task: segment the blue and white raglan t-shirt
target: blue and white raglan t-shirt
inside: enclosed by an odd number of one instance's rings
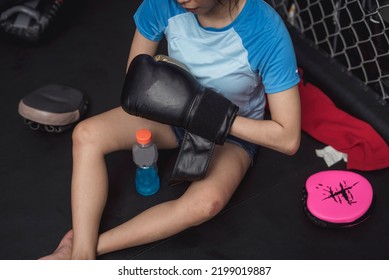
[[[225,96],[239,107],[239,115],[254,119],[262,119],[264,115],[264,109],[266,101],[264,93],[271,94],[286,90],[294,86],[299,82],[299,78],[293,46],[288,32],[280,16],[264,0],[247,0],[242,10],[236,19],[229,25],[223,28],[205,28],[200,25],[195,14],[186,11],[174,0],[144,0],[135,14],[134,18],[138,31],[146,38],[153,41],[159,41],[165,36],[167,41],[168,55],[184,63],[201,84]]]

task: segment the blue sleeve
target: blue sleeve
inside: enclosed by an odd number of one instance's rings
[[[296,85],[300,80],[292,41],[288,32],[283,22],[279,21],[276,28],[269,45],[271,51],[266,63],[262,69],[263,81],[266,93],[274,93],[286,90]]]
[[[168,4],[169,0],[144,0],[138,8],[134,16],[134,20],[137,28],[140,33],[146,38],[152,41],[159,41],[163,38],[164,34],[167,24],[167,18],[163,14],[167,9]]]
[[[250,48],[249,59],[252,69],[260,74],[266,93],[274,93],[286,90],[296,85],[300,80],[297,69],[297,65],[293,45],[288,31],[282,19],[276,11],[266,3],[261,1],[254,1],[258,6],[255,7],[255,13],[250,18],[250,25],[255,27],[252,31],[248,30],[240,32]]]

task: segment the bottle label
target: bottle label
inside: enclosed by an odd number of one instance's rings
[[[156,145],[152,144],[153,145],[144,146],[134,145],[132,151],[133,156],[133,160],[135,164],[142,167],[143,166],[150,166],[156,163],[158,158],[158,151]]]

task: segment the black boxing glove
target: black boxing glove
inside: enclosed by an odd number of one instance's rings
[[[202,137],[218,144],[223,144],[234,121],[239,108],[229,100],[210,89],[203,87],[194,77],[194,76],[182,67],[175,61],[169,62],[171,59],[165,56],[158,60],[146,54],[141,54],[134,58],[129,67],[126,77],[121,98],[121,103],[122,107],[127,113],[163,123],[184,128],[189,132]]]

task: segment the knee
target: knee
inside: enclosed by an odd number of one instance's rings
[[[77,147],[78,146],[92,145],[96,143],[97,143],[97,134],[92,122],[86,120],[77,124],[73,131],[72,136],[73,145]]]
[[[200,198],[191,202],[188,208],[189,215],[188,216],[192,218],[191,223],[193,226],[198,225],[211,219],[217,215],[225,206],[225,202],[219,195],[215,194],[214,195],[210,195],[206,197]]]

